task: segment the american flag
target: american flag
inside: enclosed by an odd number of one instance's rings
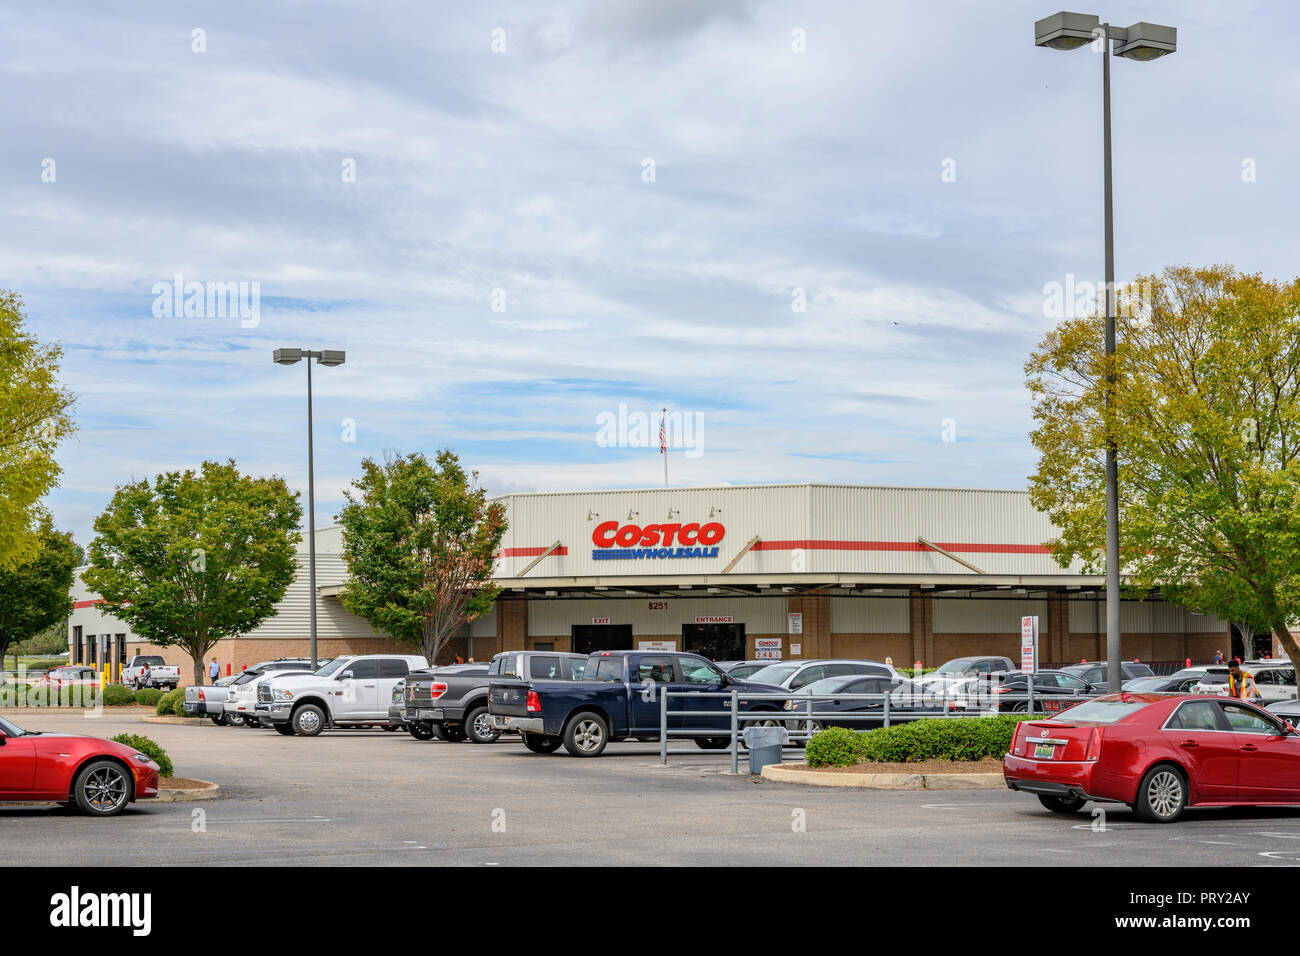
[[[661,426],[659,432],[659,441],[661,454],[666,454],[666,411],[661,419]]]

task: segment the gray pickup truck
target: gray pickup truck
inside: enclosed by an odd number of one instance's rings
[[[488,692],[491,681],[505,678],[567,680],[581,679],[587,656],[549,651],[508,651],[495,655],[490,665],[474,664],[448,666],[409,674],[405,686],[405,725],[409,733],[417,739],[426,740],[436,738],[452,742],[470,741],[479,744],[494,743],[503,732],[514,732],[514,727],[496,727],[488,710]]]

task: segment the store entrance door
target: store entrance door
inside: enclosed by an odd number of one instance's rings
[[[604,650],[624,650],[633,648],[631,625],[571,625],[571,646],[574,653],[587,654]]]
[[[682,624],[682,646],[684,651],[695,653],[714,661],[733,660],[744,660],[746,645],[745,624],[710,623],[712,624]]]

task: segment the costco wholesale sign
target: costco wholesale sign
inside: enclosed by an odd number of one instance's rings
[[[700,557],[710,558],[718,556],[720,550],[717,546],[724,536],[726,528],[719,522],[650,524],[645,526],[630,523],[621,525],[616,521],[606,521],[596,526],[591,536],[595,548],[592,553],[592,559],[654,559]]]

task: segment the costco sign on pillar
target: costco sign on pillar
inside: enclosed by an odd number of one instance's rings
[[[717,557],[720,550],[717,546],[725,534],[725,527],[719,522],[650,524],[645,526],[630,523],[621,525],[616,521],[606,521],[596,526],[591,537],[595,548],[592,553],[593,559],[655,559],[672,558]]]

